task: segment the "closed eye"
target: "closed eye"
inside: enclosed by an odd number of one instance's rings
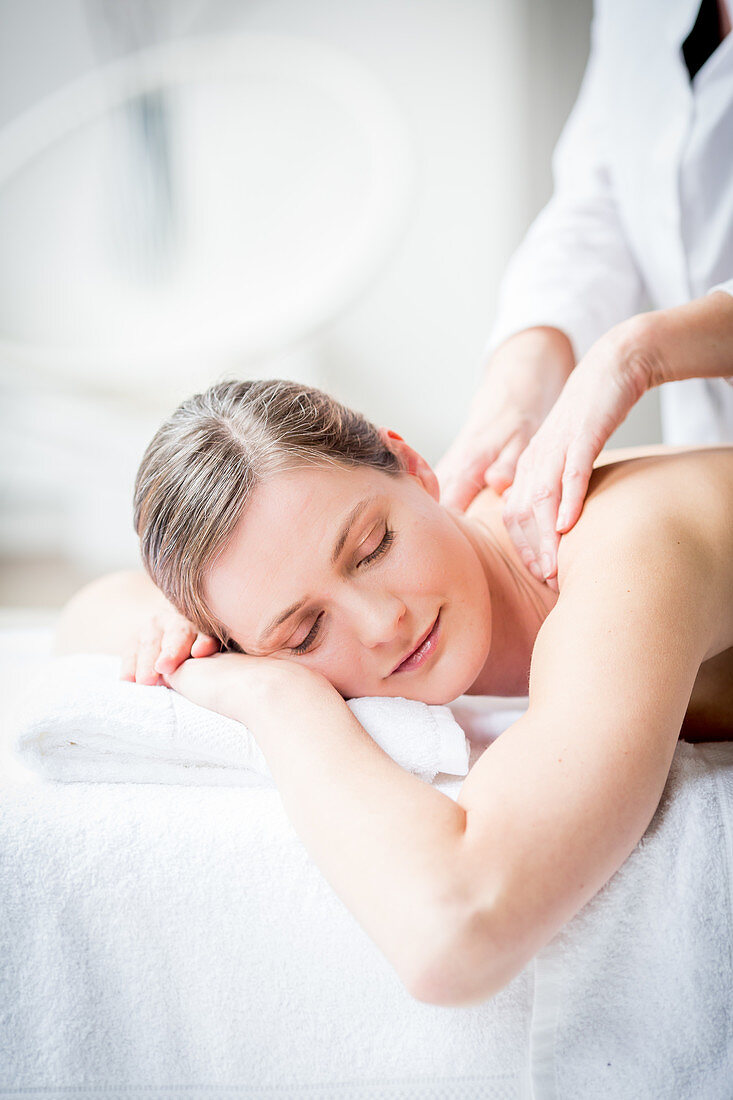
[[[389,548],[393,542],[395,537],[395,532],[391,529],[387,527],[383,538],[379,545],[368,555],[358,563],[358,567],[365,565],[371,564],[384,554]]]
[[[320,612],[316,618],[307,636],[296,646],[289,647],[292,654],[304,654],[311,647],[319,632],[319,623],[324,613]]]
[[[388,551],[395,538],[395,531],[387,527],[380,543],[375,549],[357,564],[357,568],[372,564]],[[299,645],[288,647],[291,653],[297,655],[303,655],[312,647],[320,631],[320,623],[325,612],[320,612],[314,621],[309,633]]]

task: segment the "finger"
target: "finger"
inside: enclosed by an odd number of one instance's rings
[[[556,529],[560,534],[567,533],[575,525],[581,513],[597,452],[592,441],[584,443],[580,442],[569,447],[562,478],[561,500],[557,520]]]
[[[543,577],[527,534],[527,530],[533,522],[533,514],[530,505],[524,502],[523,495],[519,486],[515,485],[506,498],[503,514],[504,522],[508,532],[525,566],[541,584]]]
[[[160,653],[161,631],[159,627],[147,633],[141,638],[138,647],[135,676],[136,682],[148,685],[157,685],[159,681],[158,673],[154,666]]]
[[[191,655],[191,648],[197,632],[191,625],[184,620],[180,620],[167,626],[162,635],[159,654],[155,663],[155,670],[160,673],[172,672],[180,663]]]
[[[219,642],[213,636],[199,632],[191,648],[191,656],[198,658],[210,656],[219,651]]]
[[[461,512],[465,511],[475,498],[483,487],[480,482],[465,480],[454,480],[441,491],[440,503],[446,507],[455,509]]]
[[[556,529],[558,509],[560,503],[561,487],[562,457],[557,457],[550,466],[547,460],[541,464],[544,469],[542,477],[538,479],[532,491],[532,501],[537,541],[533,548],[538,555],[541,571],[545,580],[556,575],[557,569],[557,551],[559,543],[559,535]]]
[[[501,451],[496,459],[487,469],[484,475],[485,482],[501,495],[514,481],[518,460],[526,445],[526,441],[520,436],[514,436]]]
[[[542,583],[545,579],[540,563],[540,542],[535,514],[535,496],[536,469],[541,466],[541,459],[536,457],[538,452],[537,447],[531,443],[524,450],[518,460],[514,484],[508,495],[509,510],[513,515],[521,534],[515,529],[515,543],[524,563],[535,579]]]
[[[137,662],[137,651],[134,649],[130,649],[121,657],[120,672],[120,680],[134,682],[135,680],[135,673]]]
[[[466,466],[463,471],[453,477],[441,488],[440,503],[447,507],[455,508],[463,512],[484,487],[483,474],[485,467],[483,461],[474,459],[471,464]]]
[[[546,581],[556,576],[557,572],[557,553],[559,545],[560,536],[554,529],[557,506],[556,501],[553,506],[539,512],[536,522],[539,547],[539,563],[543,578]]]
[[[480,491],[485,487],[484,474],[487,467],[495,459],[499,447],[483,445],[479,451],[464,451],[454,456],[449,452],[445,459],[436,467],[436,475],[441,486],[440,501],[443,505],[464,511]]]

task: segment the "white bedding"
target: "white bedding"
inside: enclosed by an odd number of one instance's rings
[[[99,1096],[406,1098],[508,1098],[729,1100],[733,1092],[733,987],[731,870],[733,866],[733,745],[679,745],[660,807],[641,844],[611,881],[508,987],[490,1002],[471,1008],[441,1008],[414,1001],[315,866],[286,817],[277,790],[123,784],[65,784],[41,780],[10,758],[3,741],[0,824],[0,1098]],[[47,632],[0,632],[0,690],[6,700],[47,642]],[[435,784],[455,798],[462,781],[439,776]]]

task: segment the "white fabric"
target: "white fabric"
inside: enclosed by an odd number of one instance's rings
[[[501,288],[498,312],[488,345],[491,350],[513,333],[537,325],[555,326],[567,334],[579,359],[607,329],[651,304],[653,308],[673,307],[717,289],[733,294],[733,32],[727,36],[691,82],[680,49],[696,19],[700,0],[601,0],[595,6],[590,57],[578,98],[552,158],[555,186],[552,199],[535,220],[511,262]],[[664,441],[676,445],[733,441],[733,392],[723,379],[671,383],[660,388]]]
[[[568,1100],[579,1097],[729,1100],[733,1067],[733,895],[733,746],[679,744],[662,799],[642,842],[608,884],[494,1000],[471,1008],[441,1008],[417,1002],[406,992],[384,958],[323,878],[288,820],[276,788],[242,789],[205,787],[11,781],[0,751],[0,1097],[17,1100],[32,1093],[48,1100],[163,1096],[199,1100],[228,1097],[348,1100]],[[454,708],[462,723],[468,718],[484,744],[517,717],[504,701],[462,699]],[[19,645],[0,638],[0,685],[5,690],[20,678]],[[434,785],[456,799],[463,780],[441,777]],[[472,746],[472,765],[483,748]]]
[[[119,680],[119,658],[99,655],[75,655],[49,660],[34,678],[24,698],[15,705],[11,723],[20,757],[27,765],[48,778],[67,781],[207,784],[246,786],[272,782],[271,772],[254,737],[241,723],[200,707],[168,688],[139,685]],[[413,700],[380,697],[351,700],[347,705],[374,740],[402,767],[429,781],[441,772],[465,777],[468,771],[469,753],[466,737],[447,706],[430,706]]]
[[[623,1100],[651,1097],[697,1100],[730,1100],[733,1089],[733,743],[694,745],[678,744],[661,802],[642,841],[612,879],[537,957],[532,1040],[532,1063],[536,1097],[558,1100],[594,1096]]]

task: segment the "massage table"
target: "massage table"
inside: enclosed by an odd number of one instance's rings
[[[368,1100],[662,1100],[730,1100],[733,1095],[733,743],[678,745],[662,800],[643,840],[611,880],[499,995],[475,1007],[439,1007],[415,1000],[321,874],[289,822],[275,787],[246,789],[130,783],[67,783],[50,781],[28,770],[15,755],[7,721],[0,738],[0,1099],[5,1100],[137,1097]],[[4,712],[50,649],[50,623],[0,628],[0,691]],[[503,706],[501,700],[460,700],[479,717]],[[439,773],[433,783],[455,799],[463,780]],[[471,745],[471,763],[486,746]]]

